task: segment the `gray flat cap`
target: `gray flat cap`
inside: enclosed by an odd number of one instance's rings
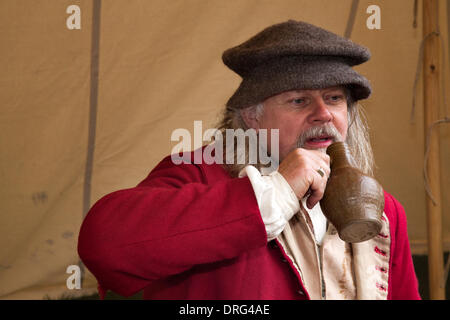
[[[371,88],[369,81],[364,77],[351,68],[352,66],[360,64],[370,59],[370,53],[368,49],[331,32],[307,23],[291,20],[268,27],[245,42],[224,52],[222,57],[224,64],[241,76],[242,81],[239,87],[227,103],[227,107],[237,109],[244,108],[261,102],[267,98],[285,91],[300,89],[317,89],[340,85],[344,85],[350,89],[353,100],[361,100],[370,96]]]

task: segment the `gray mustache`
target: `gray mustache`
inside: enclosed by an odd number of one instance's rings
[[[338,131],[334,125],[328,124],[330,125],[324,125],[312,127],[303,132],[300,136],[298,140],[297,147],[302,147],[305,145],[306,141],[310,139],[315,138],[322,136],[328,136],[332,138],[334,142],[338,141],[342,141],[342,136]]]

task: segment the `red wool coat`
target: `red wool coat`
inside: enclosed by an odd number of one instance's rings
[[[91,208],[82,225],[79,236],[78,251],[83,262],[98,280],[101,295],[107,289],[125,296],[133,295],[143,289],[143,299],[310,299],[292,262],[276,241],[267,242],[265,229],[249,178],[231,178],[223,168],[216,164],[173,164],[169,156],[162,160],[137,187],[114,192],[103,197]],[[389,194],[385,192],[385,213],[389,220],[391,240],[388,299],[420,299],[407,234],[405,213],[400,203]]]

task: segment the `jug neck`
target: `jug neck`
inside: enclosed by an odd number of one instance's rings
[[[326,153],[330,156],[331,166],[331,170],[333,170],[344,167],[353,167],[353,159],[350,150],[348,146],[345,142],[335,142],[328,147]]]

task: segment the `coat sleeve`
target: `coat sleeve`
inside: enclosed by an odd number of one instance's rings
[[[199,264],[205,264],[236,257],[246,251],[266,245],[266,233],[250,181],[246,178],[226,179],[206,184],[201,170],[198,166],[191,164],[173,165],[167,157],[137,187],[114,192],[101,198],[89,211],[80,229],[78,248],[79,255],[84,263],[97,279],[103,290],[111,290],[125,296],[131,295],[141,290],[155,280],[181,273]]]
[[[389,282],[389,299],[396,300],[420,300],[421,298],[418,289],[418,281],[415,272],[411,254],[407,231],[407,224],[406,215],[403,206],[391,195],[386,192],[386,202],[385,211],[389,211],[389,215],[393,221],[391,232],[393,241],[391,245],[392,250],[390,267],[391,271],[391,276]]]

